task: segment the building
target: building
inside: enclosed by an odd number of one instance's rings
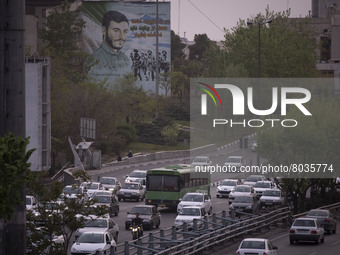
[[[51,115],[50,92],[50,64],[49,59],[26,58],[25,65],[25,88],[26,110],[26,137],[30,137],[27,149],[35,149],[29,160],[31,164],[30,170],[37,171],[49,170],[51,163]]]

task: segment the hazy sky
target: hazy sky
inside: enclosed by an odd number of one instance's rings
[[[287,10],[287,7],[291,9],[291,13],[290,17],[306,17],[311,9],[311,0],[167,0],[171,2],[171,29],[177,34],[183,37],[185,31],[186,37],[192,41],[195,34],[202,34],[206,33],[210,39],[218,41],[224,39],[223,27],[229,29],[236,26],[240,18],[245,20],[259,13],[264,13],[268,4],[270,10],[278,12]]]

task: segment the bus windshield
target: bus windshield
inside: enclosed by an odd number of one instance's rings
[[[148,184],[148,191],[174,191],[178,192],[180,190],[179,183],[179,176],[159,175],[148,175],[147,186]]]

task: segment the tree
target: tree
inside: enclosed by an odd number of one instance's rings
[[[195,44],[188,46],[189,50],[190,50],[189,55],[189,59],[192,60],[203,60],[203,56],[204,52],[210,48],[212,43],[211,41],[206,34],[195,34],[194,38]]]
[[[180,36],[176,35],[172,29],[171,31],[171,58],[172,66],[173,71],[177,70],[178,66],[182,63],[183,59],[186,57],[184,52],[183,50],[186,46],[185,44],[181,42],[181,40]]]
[[[47,55],[51,55],[56,57],[61,56],[65,57],[70,56],[73,52],[78,50],[77,43],[77,36],[81,33],[85,23],[80,17],[80,9],[72,11],[71,8],[71,4],[68,0],[64,0],[61,4],[52,10],[48,16],[43,28],[39,32],[40,37],[45,44],[47,52],[46,51]]]
[[[253,21],[253,25],[247,26],[246,20],[240,20],[237,26],[226,32],[224,43],[228,57],[227,61],[235,66],[242,65],[250,77],[258,77],[258,49],[259,23],[265,24],[264,20],[273,20],[269,25],[261,25],[261,77],[314,77],[316,73],[315,65],[317,58],[315,50],[317,49],[316,38],[315,32],[310,25],[310,19],[289,19],[290,11],[276,13],[272,12],[267,7],[265,16],[261,13],[247,21]]]

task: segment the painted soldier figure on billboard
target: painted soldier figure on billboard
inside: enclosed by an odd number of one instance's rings
[[[123,46],[128,35],[129,29],[129,21],[125,15],[117,11],[110,10],[105,13],[102,20],[102,32],[103,40],[99,48],[93,51],[93,52],[86,61],[85,65],[85,69],[89,75],[99,79],[115,79],[123,76],[131,71],[131,63],[128,57],[121,50]]]

